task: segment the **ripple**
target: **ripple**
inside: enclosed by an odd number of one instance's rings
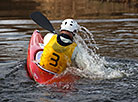
[[[129,19],[97,19],[99,20],[95,19],[97,20],[91,19],[80,19],[82,20],[77,19],[76,21],[80,23],[98,23],[111,22],[129,22],[138,21],[138,19],[136,18],[131,18]],[[53,23],[60,23],[64,20],[50,20],[52,24]]]
[[[17,31],[17,29],[6,29],[2,28],[4,29],[0,29],[0,34],[2,32],[6,32]]]
[[[15,25],[19,24],[18,25],[24,24],[28,24],[26,25],[31,24],[36,24],[31,20],[0,20],[0,24],[5,24],[12,25],[10,24]]]

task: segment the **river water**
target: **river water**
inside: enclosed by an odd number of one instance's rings
[[[138,4],[136,0],[118,0],[117,2],[112,0],[69,0],[18,0],[1,0],[0,3],[0,47],[0,98],[0,102],[137,102],[138,100],[138,51]],[[56,30],[58,30],[62,20],[66,18],[73,18],[77,20],[79,24],[86,27],[93,34],[94,38],[99,49],[96,53],[105,59],[108,63],[107,68],[111,68],[126,73],[123,77],[118,78],[104,79],[92,79],[83,77],[75,83],[73,90],[67,90],[55,88],[47,86],[40,85],[36,83],[28,77],[25,68],[26,64],[27,52],[28,44],[33,31],[38,28],[43,35],[48,32],[34,23],[29,17],[30,14],[35,11],[40,11],[49,18]],[[95,44],[87,43],[88,47],[90,48]],[[83,39],[87,42],[87,40],[93,40],[91,39]]]

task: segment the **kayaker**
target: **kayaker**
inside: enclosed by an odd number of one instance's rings
[[[40,56],[41,58],[39,63],[41,67],[53,73],[58,74],[62,73],[67,67],[71,65],[72,61],[74,60],[78,50],[77,45],[74,41],[74,37],[77,33],[80,27],[76,21],[72,19],[66,19],[62,22],[60,30],[60,34],[58,34],[48,33],[44,38],[44,48],[43,52],[39,52],[36,56],[37,58],[35,59],[39,59]]]

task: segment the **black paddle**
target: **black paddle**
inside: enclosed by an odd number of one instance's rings
[[[40,12],[33,12],[30,16],[35,23],[36,23],[43,28],[53,33],[56,33],[55,30],[49,20]]]

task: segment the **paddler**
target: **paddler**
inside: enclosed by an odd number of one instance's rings
[[[60,30],[60,34],[58,34],[48,33],[44,38],[44,48],[43,52],[39,52],[43,54],[39,54],[38,53],[38,57],[40,55],[40,61],[39,63],[41,67],[53,73],[58,74],[62,73],[68,66],[70,66],[73,60],[75,61],[75,58],[77,54],[78,49],[77,45],[74,41],[74,37],[76,33],[77,34],[80,28],[80,27],[76,21],[72,19],[66,19],[62,22]]]

